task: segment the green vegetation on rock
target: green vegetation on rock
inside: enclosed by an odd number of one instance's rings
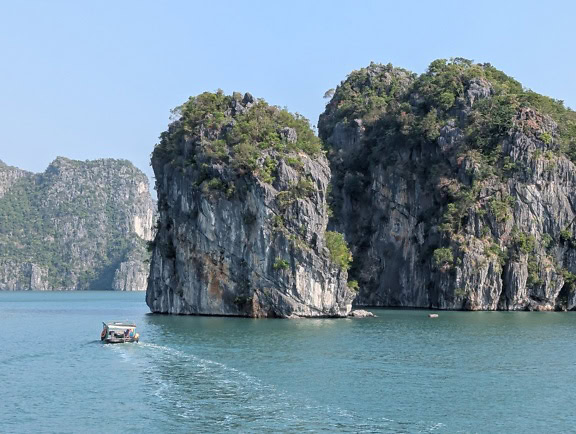
[[[453,254],[451,248],[439,248],[434,250],[432,260],[433,258],[433,263],[436,268],[442,269],[453,264],[454,260]]]
[[[506,197],[502,199],[498,199],[494,198],[489,201],[490,210],[498,222],[504,222],[509,219],[512,215],[511,205],[514,203],[514,199],[510,196],[506,196]]]
[[[356,292],[359,290],[359,285],[357,280],[349,280],[347,284],[350,289]]]
[[[513,247],[520,253],[528,255],[533,253],[536,247],[536,240],[534,236],[520,231],[516,228],[514,228],[511,234]]]
[[[476,64],[466,59],[456,58],[450,60],[440,59],[432,62],[425,74],[417,75],[391,65],[372,64],[368,67],[352,72],[337,89],[325,112],[320,118],[319,131],[322,138],[326,140],[337,122],[352,122],[356,119],[362,119],[367,134],[377,134],[385,128],[387,134],[379,139],[399,147],[437,139],[440,128],[454,120],[457,109],[467,103],[472,105],[468,117],[469,121],[465,141],[468,149],[477,149],[489,157],[516,122],[515,117],[522,108],[531,108],[543,115],[547,115],[559,125],[556,137],[539,119],[530,120],[519,126],[533,130],[545,144],[554,143],[576,162],[576,112],[565,107],[562,101],[553,99],[523,88],[521,84],[489,64]]]
[[[187,102],[173,110],[173,114],[177,119],[168,130],[161,134],[159,143],[155,148],[153,157],[175,162],[179,156],[181,142],[195,137],[202,140],[203,151],[199,162],[192,159],[191,163],[207,162],[212,163],[216,162],[231,163],[240,170],[249,170],[255,173],[260,173],[264,182],[272,182],[272,163],[269,155],[263,151],[275,151],[282,154],[302,152],[311,155],[319,154],[322,149],[320,141],[310,127],[309,121],[298,113],[293,114],[282,108],[270,105],[262,99],[254,99],[248,93],[243,97],[238,92],[227,96],[220,90],[214,93],[205,92],[195,97],[191,97]],[[296,161],[294,156],[291,161]]]
[[[499,264],[502,266],[504,266],[508,258],[507,253],[505,250],[501,249],[499,245],[495,243],[492,243],[486,248],[485,253],[488,255],[492,255],[498,258]]]
[[[325,236],[326,246],[330,253],[332,260],[344,270],[348,270],[352,261],[352,255],[344,238],[343,234],[337,232],[331,231],[326,231]]]
[[[279,258],[277,259],[276,259],[273,265],[274,270],[285,270],[289,268],[289,262],[283,259]]]

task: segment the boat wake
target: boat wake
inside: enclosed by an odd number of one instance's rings
[[[149,405],[161,412],[171,430],[220,431],[254,431],[258,430],[287,431],[394,432],[430,432],[439,430],[443,424],[407,423],[385,418],[367,418],[344,409],[319,403],[311,399],[293,396],[246,373],[218,362],[205,359],[181,350],[151,343],[141,343],[136,346],[112,346],[112,350],[117,352],[125,362],[134,364],[146,380],[146,395],[150,397]]]

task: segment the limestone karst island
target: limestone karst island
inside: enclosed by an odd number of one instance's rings
[[[0,91],[0,346],[0,434],[231,433],[566,433],[575,431],[576,321],[576,104],[576,58],[571,53],[576,2],[403,2],[345,1],[141,2],[10,1],[0,2],[2,61]]]
[[[390,65],[373,64],[351,74],[336,89],[318,123],[320,142],[304,119],[247,94],[202,93],[176,109],[178,117],[161,136],[152,158],[158,193],[158,231],[154,244],[146,303],[155,312],[263,316],[346,316],[354,299],[358,305],[477,310],[564,310],[576,307],[573,226],[576,216],[571,205],[576,185],[573,146],[576,135],[576,114],[557,101],[524,89],[520,83],[490,65],[459,59],[434,61],[421,76]]]
[[[144,290],[148,273],[148,255],[145,241],[152,239],[155,208],[149,190],[146,176],[127,161],[108,159],[80,162],[58,156],[42,174],[35,174],[7,165],[0,161],[0,216],[2,220],[0,227],[0,290],[93,290],[110,289],[124,291]]]

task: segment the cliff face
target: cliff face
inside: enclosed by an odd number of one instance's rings
[[[330,147],[329,157],[334,177],[332,200],[335,213],[334,226],[345,233],[355,258],[350,274],[359,281],[360,291],[356,302],[361,305],[481,310],[546,310],[575,308],[576,241],[573,234],[576,217],[576,167],[571,160],[576,144],[576,114],[558,102],[523,89],[520,84],[489,65],[475,65],[461,58],[451,62],[435,61],[427,73],[420,76],[390,66],[374,65],[353,73],[340,85],[319,122],[320,135]]]
[[[3,161],[0,160],[0,199],[8,191],[13,184],[23,177],[30,176],[31,173],[18,168],[6,165]]]
[[[144,240],[151,240],[154,215],[154,205],[149,193],[147,177],[127,161],[116,160],[74,161],[59,157],[41,174],[34,174],[4,165],[0,166],[0,219],[0,290],[73,290],[94,289],[145,290],[148,266],[144,262],[148,256]]]
[[[349,312],[353,293],[347,286],[348,251],[342,242],[344,255],[337,256],[338,234],[326,234],[327,217],[326,192],[330,178],[328,163],[306,121],[249,96],[205,93],[189,101],[178,110],[179,120],[172,123],[153,152],[152,163],[157,181],[159,217],[148,284],[147,303],[153,312],[184,314],[232,315],[259,317],[285,317],[344,316]],[[332,249],[327,249],[326,236]]]

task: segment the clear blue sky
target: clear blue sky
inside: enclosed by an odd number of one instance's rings
[[[459,56],[495,65],[537,92],[564,100],[570,107],[576,107],[576,24],[576,3],[572,1],[413,1],[169,1],[116,1],[0,0],[0,158],[9,164],[39,172],[58,155],[79,159],[109,157],[129,159],[151,176],[148,159],[160,132],[167,126],[170,109],[204,90],[246,91],[309,117],[314,125],[325,104],[323,92],[336,86],[348,73],[373,61],[397,65],[421,73],[433,59]]]

